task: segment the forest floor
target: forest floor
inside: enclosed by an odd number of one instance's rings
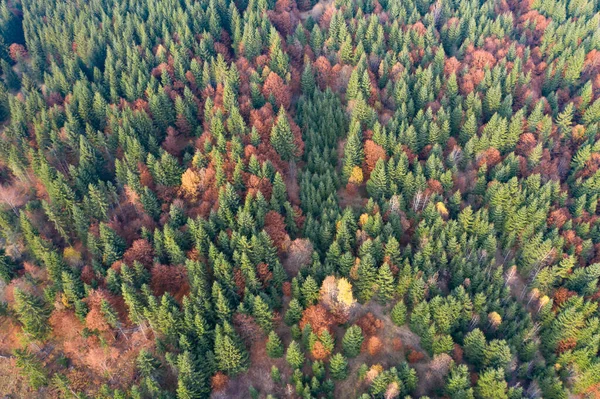
[[[351,316],[346,326],[335,326],[333,330],[336,341],[335,352],[342,352],[342,340],[347,326],[353,324],[369,312],[383,323],[375,334],[382,342],[382,350],[372,356],[365,348],[356,358],[349,359],[348,378],[336,384],[335,397],[344,398],[352,398],[365,389],[367,382],[359,379],[358,370],[363,363],[369,366],[380,364],[385,369],[399,365],[407,360],[407,354],[412,350],[422,353],[424,358],[410,365],[417,371],[419,382],[415,393],[417,397],[434,394],[442,386],[450,364],[450,356],[442,355],[432,359],[424,352],[420,345],[420,338],[406,326],[395,326],[389,316],[391,304],[383,305],[372,301],[365,305],[357,307]],[[285,383],[290,379],[292,371],[284,358],[272,359],[267,356],[265,346],[266,342],[265,337],[256,340],[250,350],[251,365],[248,371],[230,380],[224,390],[212,393],[211,398],[216,399],[247,397],[251,386],[258,390],[263,399],[268,392],[280,398],[296,398],[295,387]],[[290,330],[280,323],[274,327],[286,347],[291,342]],[[274,383],[270,375],[272,365],[277,366],[281,374],[281,383]],[[305,372],[309,372],[309,366],[305,364]]]
[[[317,22],[319,18],[329,6],[333,4],[333,0],[320,0],[311,10],[300,12],[300,17],[303,21],[311,17]]]

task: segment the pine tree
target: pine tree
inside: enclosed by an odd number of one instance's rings
[[[197,362],[188,350],[177,356],[177,367],[178,375],[177,388],[176,390],[178,398],[185,399],[193,399],[206,397],[210,392],[206,379],[199,371],[199,368]]]
[[[344,352],[347,357],[352,358],[356,357],[360,352],[362,344],[364,339],[361,328],[357,325],[353,325],[347,329],[343,338],[342,343],[343,348]]]
[[[39,297],[24,291],[17,287],[14,292],[15,305],[13,305],[19,319],[23,326],[23,331],[31,336],[35,339],[40,340],[44,339],[50,331],[50,327],[48,323],[48,319],[51,312]]]
[[[0,277],[4,282],[8,284],[16,275],[17,265],[12,259],[5,255],[4,249],[0,249]]]
[[[504,373],[501,369],[488,369],[480,373],[476,388],[475,389],[476,397],[482,399],[508,399],[507,390],[507,384],[505,380]]]
[[[485,367],[488,367],[498,369],[505,369],[508,365],[512,359],[512,355],[509,347],[505,340],[496,340],[496,339],[489,342],[485,349],[484,354],[484,361]]]
[[[273,325],[273,315],[269,307],[263,300],[260,296],[254,296],[253,307],[253,315],[255,320],[260,327],[266,332],[272,331]]]
[[[141,375],[145,377],[152,377],[160,365],[160,363],[150,352],[145,349],[141,349],[136,359],[136,366]]]
[[[406,322],[407,308],[403,301],[401,300],[396,303],[392,309],[391,314],[391,318],[392,322],[398,326],[403,326]]]
[[[331,377],[336,380],[344,380],[347,376],[347,372],[348,364],[346,360],[342,354],[338,353],[331,357],[329,365]]]
[[[361,258],[358,270],[358,279],[356,283],[358,291],[358,298],[362,303],[366,303],[372,298],[375,293],[375,286],[377,278],[375,265],[375,261],[371,254],[367,254]]]
[[[386,303],[393,298],[394,292],[394,278],[389,266],[386,262],[379,269],[377,280],[378,292],[377,297],[381,303]]]
[[[275,331],[270,331],[266,345],[266,350],[269,357],[274,358],[279,358],[283,356],[284,349],[281,340]]]
[[[375,199],[382,199],[386,197],[388,193],[389,189],[389,182],[384,159],[379,159],[376,164],[374,168],[366,185],[368,194]]]
[[[287,312],[285,313],[284,320],[287,325],[290,326],[299,322],[302,316],[303,309],[299,301],[294,297],[290,302]]]
[[[483,365],[484,361],[485,351],[487,342],[483,333],[479,329],[475,329],[466,335],[465,337],[463,346],[464,348],[466,358],[475,365],[479,367]]]
[[[305,360],[305,356],[301,349],[299,344],[293,340],[288,347],[286,353],[286,360],[289,365],[294,369],[300,369],[303,364]]]
[[[226,373],[230,375],[235,375],[247,369],[247,353],[239,341],[239,340],[231,328],[229,332],[227,332],[225,327],[218,325],[215,334],[215,343],[214,350],[218,368]]]
[[[18,349],[14,351],[14,353],[16,360],[16,365],[27,378],[31,387],[36,390],[48,384],[48,378],[47,373],[42,363],[37,359],[35,355],[26,348],[24,349]]]
[[[292,131],[288,121],[285,109],[281,106],[276,122],[271,130],[270,139],[271,144],[283,160],[292,160],[295,158],[296,148]]]
[[[304,282],[301,289],[303,299],[304,303],[307,307],[311,305],[317,301],[319,297],[319,287],[313,277],[309,275]]]

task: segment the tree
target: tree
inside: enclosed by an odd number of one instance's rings
[[[393,323],[399,326],[405,325],[407,312],[407,308],[406,306],[402,300],[401,300],[396,303],[392,309],[391,314],[391,319]]]
[[[0,277],[4,282],[8,284],[16,275],[17,268],[17,264],[11,260],[12,259],[5,255],[4,249],[0,249]]]
[[[510,349],[506,341],[502,340],[492,340],[486,347],[484,353],[484,362],[485,366],[497,369],[506,369],[506,368],[510,362],[512,357]]]
[[[142,376],[147,377],[152,377],[160,365],[160,363],[150,352],[145,349],[141,349],[136,359],[136,365],[138,370]]]
[[[194,399],[204,397],[210,392],[205,376],[200,371],[197,362],[188,350],[177,356],[177,365],[178,375],[177,388],[176,390],[178,398],[187,399]]]
[[[347,357],[353,358],[357,356],[360,352],[363,340],[364,340],[363,334],[361,329],[359,326],[353,325],[347,329],[344,336],[342,340],[342,345],[344,352]]]
[[[288,309],[285,314],[284,319],[285,323],[290,326],[299,322],[302,317],[303,310],[301,305],[299,301],[295,298],[290,301]]]
[[[50,327],[48,323],[48,319],[51,313],[50,309],[45,304],[40,298],[32,294],[26,292],[16,287],[14,294],[15,300],[15,312],[16,312],[20,322],[22,323],[24,332],[30,335],[35,339],[40,340],[44,339],[50,331]]]
[[[473,390],[470,386],[469,372],[466,365],[460,364],[462,365],[454,365],[447,376],[446,379],[445,391],[448,396],[453,398],[468,399],[473,399]]]
[[[247,369],[247,354],[241,343],[239,342],[232,329],[228,332],[224,331],[225,328],[218,325],[215,334],[215,343],[214,350],[218,368],[226,373],[230,375],[235,375]]]
[[[281,340],[275,331],[270,331],[266,345],[266,350],[269,357],[274,358],[279,358],[283,356],[283,346]]]
[[[283,160],[294,160],[296,152],[296,147],[293,134],[284,107],[281,107],[275,124],[271,130],[270,139],[271,144]]]
[[[367,183],[367,191],[369,195],[376,199],[382,199],[388,194],[389,186],[389,182],[384,159],[379,159],[376,164]]]
[[[305,357],[301,349],[299,344],[294,340],[293,340],[288,347],[286,353],[286,360],[290,366],[294,369],[299,369],[303,364],[305,360]]]
[[[319,287],[313,277],[309,275],[304,282],[301,289],[302,294],[305,305],[309,306],[318,300],[319,296]]]
[[[32,352],[31,352],[26,348],[24,349],[18,349],[14,351],[14,353],[16,360],[16,365],[27,378],[32,389],[36,390],[48,384],[48,380],[47,373],[43,365]]]
[[[381,303],[386,303],[393,298],[394,292],[394,278],[389,266],[386,262],[379,269],[377,280],[378,292],[377,297]]]
[[[269,307],[263,300],[260,296],[256,295],[254,299],[253,306],[253,315],[258,325],[266,332],[272,331],[273,326],[273,315]]]
[[[463,346],[464,348],[466,358],[471,362],[477,367],[481,367],[484,363],[484,359],[486,347],[487,343],[484,335],[479,329],[475,329],[466,335],[465,337]]]
[[[338,353],[331,357],[329,365],[331,377],[337,380],[344,380],[347,376],[347,372],[348,364],[346,360],[342,354]]]
[[[480,374],[475,391],[476,397],[479,399],[508,399],[507,390],[507,384],[504,378],[504,372],[500,369],[487,369]]]

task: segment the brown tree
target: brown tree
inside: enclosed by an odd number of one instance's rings
[[[274,72],[271,71],[267,77],[263,85],[262,92],[264,96],[268,99],[272,95],[276,102],[277,106],[282,106],[287,109],[289,109],[291,101],[291,91],[280,76]]]
[[[313,305],[304,310],[302,317],[299,324],[300,328],[303,329],[309,323],[312,329],[315,334],[320,335],[323,331],[327,330],[332,333],[331,329],[334,322],[332,316],[322,304],[316,304],[318,305]]]
[[[125,252],[123,256],[123,260],[127,265],[132,266],[135,260],[139,262],[147,269],[151,269],[153,263],[154,253],[152,245],[148,241],[144,239],[139,239],[134,241],[129,249]]]

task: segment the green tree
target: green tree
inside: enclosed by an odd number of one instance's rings
[[[366,185],[368,194],[375,199],[383,199],[388,194],[389,188],[389,183],[388,176],[385,165],[385,161],[383,159],[379,159],[376,164],[374,168]]]
[[[299,302],[295,297],[290,301],[288,309],[285,314],[284,319],[285,323],[290,326],[299,322],[302,316],[303,309]]]
[[[36,390],[48,384],[48,380],[47,373],[41,361],[31,352],[26,348],[24,349],[16,349],[14,353],[16,360],[16,365],[21,371],[24,376],[26,376],[32,389]]]
[[[266,332],[271,331],[273,327],[273,315],[267,303],[265,303],[261,297],[257,295],[254,299],[253,304],[253,315],[258,325]]]
[[[492,340],[486,347],[484,353],[484,361],[485,367],[489,367],[499,369],[506,369],[512,358],[511,352],[509,347],[505,340]]]
[[[269,333],[268,339],[266,345],[266,350],[269,357],[274,358],[279,358],[283,356],[284,348],[280,338],[274,330]]]
[[[290,366],[294,369],[299,369],[303,364],[305,360],[305,357],[300,346],[297,342],[293,340],[288,347],[286,353],[286,360]]]
[[[337,380],[342,380],[346,379],[347,375],[348,364],[346,360],[342,354],[337,353],[331,357],[329,365],[331,377]]]
[[[353,325],[347,329],[344,336],[342,340],[342,345],[344,352],[347,357],[352,358],[356,357],[360,352],[362,344],[364,337],[361,329],[358,325]]]
[[[188,350],[177,356],[177,365],[178,377],[176,393],[177,391],[177,398],[184,399],[193,399],[206,397],[210,393],[210,389],[208,386],[206,377],[200,372],[197,362],[193,356]]]
[[[270,140],[271,144],[283,160],[293,160],[295,157],[296,149],[296,145],[294,141],[294,137],[290,127],[285,109],[281,107],[276,121],[270,133]]]
[[[402,300],[401,300],[396,303],[392,309],[391,314],[391,319],[393,323],[399,326],[405,325],[406,321],[407,312],[407,308],[406,306]]]
[[[50,309],[45,304],[42,299],[32,294],[26,292],[17,287],[14,292],[15,305],[13,305],[19,319],[23,326],[23,331],[31,336],[35,339],[40,340],[44,339],[50,331],[50,327],[48,323],[48,319],[51,313]]]
[[[4,249],[0,249],[0,278],[7,284],[16,276],[17,264],[13,262],[11,258],[5,255]]]
[[[500,369],[488,369],[480,373],[475,392],[477,399],[508,399],[507,390],[507,384],[504,377],[504,371]]]
[[[243,371],[247,368],[247,353],[232,329],[228,333],[224,328],[218,325],[215,334],[215,343],[214,350],[218,368],[230,375],[235,375]]]
[[[477,367],[481,367],[484,363],[484,359],[486,347],[487,343],[484,335],[478,328],[466,334],[463,345],[466,358],[471,362]]]
[[[389,266],[386,262],[379,269],[377,278],[377,282],[378,290],[377,297],[381,303],[388,303],[393,297],[395,288],[394,285],[394,278]]]

